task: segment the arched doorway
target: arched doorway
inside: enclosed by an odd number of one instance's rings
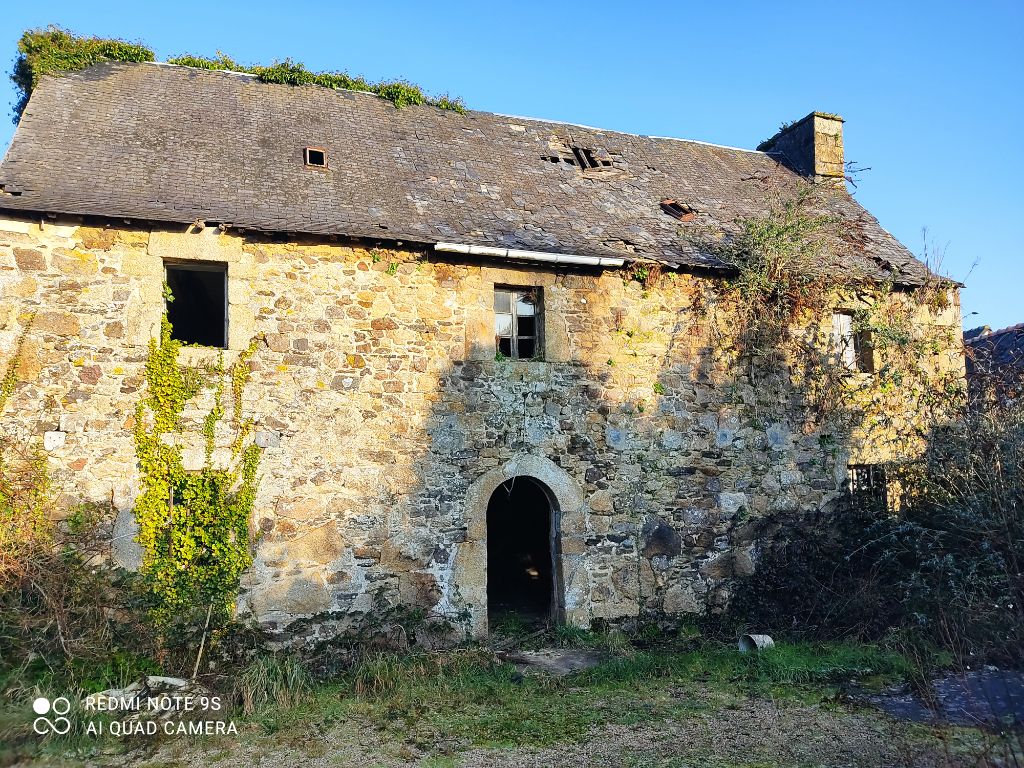
[[[556,574],[557,514],[547,489],[539,482],[528,476],[516,476],[502,483],[492,492],[487,509],[487,590],[488,612],[492,625],[509,619],[530,624],[545,623],[557,616]]]
[[[475,637],[486,637],[493,623],[488,610],[489,579],[488,570],[488,508],[496,490],[511,480],[529,479],[545,491],[548,499],[555,544],[554,594],[551,602],[552,614],[557,623],[568,622],[576,626],[588,626],[590,621],[587,603],[590,586],[586,570],[580,567],[582,559],[582,539],[579,532],[584,530],[583,515],[584,504],[582,488],[566,471],[548,458],[530,455],[519,455],[480,475],[468,488],[465,499],[466,541],[459,546],[455,554],[453,575],[458,586],[459,595],[468,607],[470,614],[470,630]],[[566,554],[566,531],[572,531],[569,542],[572,551]]]

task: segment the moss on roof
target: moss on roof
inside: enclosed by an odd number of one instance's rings
[[[19,120],[35,87],[44,75],[80,70],[104,60],[131,62],[155,62],[154,51],[140,43],[133,43],[122,40],[78,36],[55,25],[44,28],[25,31],[18,42],[18,54],[11,77],[19,91],[19,97],[14,107],[14,121]],[[260,82],[296,85],[315,85],[374,93],[398,107],[426,104],[463,113],[466,107],[461,100],[444,95],[435,98],[427,97],[418,86],[403,80],[377,83],[371,83],[360,77],[353,77],[343,72],[312,73],[302,64],[289,59],[266,66],[244,66],[220,52],[214,59],[188,54],[168,59],[168,63],[202,69],[242,72],[254,75]]]

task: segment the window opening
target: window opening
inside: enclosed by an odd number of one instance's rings
[[[848,480],[847,491],[851,499],[874,502],[888,508],[888,498],[886,474],[884,466],[875,464],[848,465]]]
[[[306,165],[318,167],[327,167],[326,156],[326,150],[322,148],[312,147],[306,147],[304,150],[304,160]]]
[[[874,373],[874,357],[870,331],[856,328],[854,316],[851,312],[839,312],[832,315],[832,333],[833,347],[841,363],[850,370],[866,373]]]
[[[227,348],[227,265],[222,263],[202,263],[194,264],[170,263],[165,266],[166,280],[169,296],[166,307],[169,321],[172,326],[172,338],[187,344],[211,347]]]
[[[541,320],[540,299],[540,290],[536,288],[508,288],[495,288],[494,299],[495,323],[496,356],[515,359],[535,359],[540,357]]]

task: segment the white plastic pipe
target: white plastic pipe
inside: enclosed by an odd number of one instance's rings
[[[757,653],[774,647],[774,641],[770,636],[763,634],[745,634],[740,636],[738,643],[738,648],[741,653]]]
[[[439,251],[464,254],[563,264],[572,264],[596,266],[621,267],[625,263],[625,259],[617,258],[588,256],[498,248],[494,247],[442,242],[434,244],[435,250]]]

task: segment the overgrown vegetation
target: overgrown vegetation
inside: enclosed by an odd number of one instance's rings
[[[311,697],[312,683],[308,671],[295,656],[288,655],[260,654],[238,675],[234,685],[234,697],[245,715],[262,713],[272,708],[285,710],[298,706]]]
[[[844,427],[839,422],[846,413],[838,404],[849,401],[850,372],[838,363],[831,344],[829,318],[846,293],[857,284],[858,276],[827,267],[842,258],[843,243],[837,221],[817,212],[815,192],[806,188],[795,197],[771,194],[768,213],[740,221],[740,229],[723,238],[717,232],[697,231],[685,235],[689,242],[732,266],[736,274],[715,289],[707,289],[697,296],[694,308],[707,317],[703,326],[708,349],[730,354],[729,366],[744,371],[749,381],[757,383],[751,405],[754,420],[780,420],[793,410],[805,412],[804,430]]]
[[[52,24],[46,28],[25,31],[18,42],[19,52],[11,78],[20,93],[14,109],[15,122],[20,119],[34,88],[44,75],[77,71],[104,60],[132,62],[155,61],[155,52],[141,44],[112,39],[77,36]],[[445,95],[434,98],[429,97],[416,85],[403,80],[377,83],[371,83],[360,77],[353,77],[343,72],[311,72],[302,64],[288,59],[265,66],[248,66],[240,64],[221,52],[216,57],[208,58],[188,54],[168,59],[168,63],[209,70],[223,70],[253,74],[260,82],[293,85],[314,85],[373,93],[399,107],[425,104],[462,113],[466,112],[462,100]]]
[[[41,690],[59,690],[70,696],[128,682],[143,672],[155,670],[153,651],[135,603],[130,577],[109,566],[110,509],[98,504],[79,504],[61,511],[51,484],[45,453],[33,439],[24,440],[6,432],[0,436],[0,694],[0,764],[11,758],[6,748],[19,749],[18,744],[33,744],[32,722],[24,717],[26,703]],[[0,387],[0,417],[15,388],[24,339],[33,324],[28,318],[12,356],[8,359]]]
[[[776,631],[796,632],[811,637],[851,637],[873,641],[893,634],[914,645],[934,645],[950,651],[965,666],[984,661],[1014,665],[1024,662],[1024,423],[1024,401],[983,395],[970,402],[961,400],[955,409],[946,404],[948,420],[933,426],[922,460],[888,466],[889,504],[854,496],[851,503],[807,517],[783,516],[762,521],[764,529],[776,529],[779,545],[765,550],[756,577],[745,584],[729,609],[737,619]]]
[[[162,319],[160,340],[151,339],[146,367],[147,394],[136,409],[134,436],[141,475],[142,492],[135,503],[135,516],[139,526],[138,540],[144,551],[141,574],[152,599],[151,614],[158,625],[197,623],[197,614],[213,614],[213,627],[225,623],[232,614],[242,572],[252,564],[251,520],[256,491],[260,449],[247,441],[253,425],[243,414],[243,391],[249,375],[248,363],[259,340],[255,339],[226,372],[222,361],[207,371],[187,367],[177,362],[181,343],[174,339],[166,316]],[[180,441],[182,411],[198,395],[209,378],[213,378],[213,405],[203,421],[205,464],[199,471],[185,471]],[[225,373],[231,383],[233,439],[226,465],[213,463],[215,431],[224,414],[222,399]]]
[[[51,494],[49,478],[44,457],[36,446],[24,446],[4,435],[0,435],[0,587],[13,579],[24,579],[26,574],[24,570],[32,552],[37,546],[50,542],[50,528],[46,513]],[[21,359],[25,338],[35,318],[29,318],[18,338],[13,354],[7,364],[0,382],[0,416],[17,384],[17,369]]]
[[[76,36],[61,28],[52,25],[44,29],[28,30],[20,38],[18,44],[18,55],[11,78],[18,90],[19,96],[14,108],[15,122],[19,119],[27,104],[32,91],[44,75],[80,70],[104,60],[131,62],[147,62],[155,60],[154,51],[140,44],[114,39]]]
[[[957,330],[934,320],[949,305],[949,281],[930,271],[916,287],[903,287],[856,270],[855,246],[842,219],[819,212],[827,209],[824,191],[808,187],[791,197],[769,190],[769,212],[741,221],[739,230],[724,238],[703,231],[689,234],[687,239],[734,267],[736,274],[717,290],[709,289],[695,301],[695,308],[706,315],[707,349],[732,351],[731,367],[744,367],[748,381],[756,383],[751,406],[754,420],[779,420],[794,412],[804,413],[803,431],[819,432],[835,445],[847,445],[855,428],[862,429],[861,441],[880,452],[909,455],[923,447],[924,432],[965,394],[963,378],[950,355],[958,348]],[[853,315],[857,338],[870,339],[871,348],[862,355],[872,364],[867,372],[843,362],[831,318],[840,312]]]
[[[756,576],[744,584],[729,605],[733,620],[769,631],[832,639],[845,636],[874,641],[896,633],[912,644],[946,649],[965,661],[986,658],[1003,663],[1021,663],[1024,633],[1021,551],[1024,547],[1024,404],[992,393],[969,402],[961,368],[956,363],[959,330],[934,320],[950,307],[949,282],[933,274],[911,290],[838,268],[851,262],[841,221],[817,214],[815,191],[795,198],[777,200],[767,215],[746,220],[731,238],[705,245],[736,268],[736,277],[702,310],[713,317],[719,306],[727,308],[709,347],[732,350],[756,386],[741,408],[754,421],[805,413],[804,431],[818,434],[825,463],[867,452],[869,462],[887,461],[888,502],[864,496],[808,514],[778,513],[750,522],[761,547]],[[855,331],[869,339],[870,371],[851,368],[840,359],[829,320],[837,310],[853,314]]]
[[[255,717],[264,735],[259,748],[264,755],[273,743],[290,745],[300,738],[312,757],[333,749],[347,753],[343,735],[361,727],[370,733],[374,759],[393,755],[407,761],[422,757],[427,765],[461,765],[460,752],[474,748],[497,748],[496,756],[517,750],[585,742],[592,746],[605,740],[602,728],[632,725],[648,739],[652,729],[693,734],[705,730],[709,723],[725,723],[763,699],[772,699],[770,727],[778,727],[777,715],[793,708],[812,718],[812,712],[832,711],[841,716],[841,687],[854,679],[873,689],[903,679],[910,662],[897,652],[855,644],[784,644],[762,655],[742,655],[732,648],[708,639],[674,640],[641,651],[628,640],[612,642],[600,633],[575,632],[574,643],[598,650],[605,659],[595,667],[559,678],[518,669],[486,648],[469,648],[437,653],[367,654],[345,673],[315,688],[307,700],[292,709],[266,709]],[[900,734],[922,751],[942,751],[941,741],[932,735],[920,740],[908,729]],[[689,756],[693,738],[658,746],[662,762],[677,749]],[[744,718],[736,734],[749,737],[752,723]],[[767,764],[792,764],[780,755],[776,760],[758,754]],[[632,729],[623,728],[613,732],[627,739]],[[310,744],[310,733],[324,736]]]

